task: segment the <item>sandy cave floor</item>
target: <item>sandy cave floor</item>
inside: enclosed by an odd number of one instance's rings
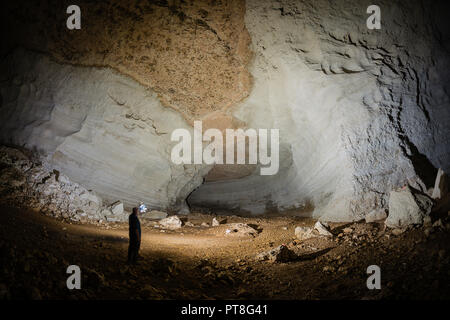
[[[192,214],[183,219],[194,223],[194,227],[184,226],[176,231],[162,230],[154,227],[155,222],[142,221],[141,259],[137,266],[129,266],[125,263],[128,243],[128,225],[123,223],[111,223],[107,225],[77,224],[51,218],[30,210],[2,206],[0,217],[0,249],[1,255],[0,292],[1,298],[22,299],[265,299],[446,299],[450,299],[449,218],[444,219],[444,228],[415,228],[396,236],[381,223],[363,223],[331,224],[333,239],[315,238],[303,241],[295,240],[294,231],[296,226],[314,226],[314,219],[294,217],[218,217],[219,221],[227,219],[226,223],[244,222],[258,229],[259,235],[239,237],[225,235],[226,224],[215,227],[200,227],[201,222],[211,223],[213,215]],[[256,255],[284,243],[298,254],[298,260],[286,263],[275,263],[255,260]],[[66,286],[66,268],[72,264],[80,266],[82,273],[82,290],[68,290]],[[382,290],[368,290],[366,268],[372,264],[381,266]],[[344,233],[343,228],[351,228],[352,232]]]

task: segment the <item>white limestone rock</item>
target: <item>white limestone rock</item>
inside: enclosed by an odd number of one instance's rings
[[[303,241],[317,236],[312,228],[306,227],[297,226],[295,229],[295,235],[297,238],[298,239]]]
[[[434,202],[428,196],[414,192],[412,190],[408,185],[398,190],[394,190],[390,193],[389,206],[389,214],[385,222],[386,226],[393,228],[400,228],[412,225],[420,225],[424,223],[424,218],[430,214]]]
[[[387,213],[385,209],[375,209],[368,213],[365,217],[365,221],[366,223],[370,223],[386,219],[387,217]]]
[[[327,223],[319,221],[317,221],[314,226],[314,229],[318,231],[320,235],[328,237],[332,237],[334,235],[330,232],[330,228]]]
[[[173,230],[178,229],[182,227],[182,222],[179,218],[179,217],[175,215],[163,219],[159,221],[159,224],[162,228],[167,229]]]
[[[194,206],[216,207],[249,211],[256,214],[268,211],[310,206],[314,208],[312,215],[324,221],[348,221],[361,220],[374,207],[386,207],[390,191],[406,183],[422,191],[431,185],[429,171],[432,166],[450,170],[450,127],[447,120],[450,116],[450,78],[448,53],[427,27],[433,23],[429,18],[440,14],[430,7],[424,8],[429,14],[415,15],[417,2],[391,1],[383,0],[376,4],[390,8],[382,19],[383,27],[375,33],[368,31],[365,23],[367,6],[349,1],[338,1],[331,6],[328,0],[305,1],[287,0],[280,1],[260,0],[247,0],[245,20],[252,42],[251,48],[255,55],[249,70],[255,80],[249,97],[233,109],[233,115],[251,128],[280,128],[280,170],[275,176],[260,176],[257,168],[254,173],[241,179],[207,182],[192,193],[188,202]],[[432,164],[414,163],[424,155]]]
[[[118,216],[122,215],[124,212],[124,206],[122,202],[120,201],[118,201],[114,203],[110,206],[110,209],[113,215]]]
[[[93,68],[61,65],[42,54],[18,48],[0,63],[0,75],[16,81],[10,83],[0,82],[2,109],[0,116],[0,143],[19,145],[31,150],[37,150],[45,167],[50,171],[55,169],[70,180],[89,190],[93,190],[107,203],[121,199],[125,208],[130,209],[144,198],[152,206],[187,213],[185,202],[187,195],[200,184],[211,166],[205,165],[175,165],[170,159],[171,148],[177,143],[170,140],[170,134],[175,129],[183,128],[193,132],[193,128],[176,111],[162,106],[156,94],[147,87],[142,86],[132,79],[107,68]]]
[[[433,191],[431,198],[436,199],[441,199],[445,197],[445,195],[447,195],[449,191],[449,179],[445,172],[440,168],[439,169],[436,178]]]

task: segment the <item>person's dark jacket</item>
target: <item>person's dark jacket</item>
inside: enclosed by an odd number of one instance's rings
[[[129,217],[129,234],[130,242],[140,242],[141,232],[140,222],[137,216],[138,215],[132,214]],[[140,238],[137,237],[136,230],[138,231],[139,237]]]

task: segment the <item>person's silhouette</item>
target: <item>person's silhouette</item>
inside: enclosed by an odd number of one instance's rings
[[[138,208],[134,207],[129,217],[129,237],[128,260],[128,264],[135,264],[137,260],[140,247],[141,237],[141,231],[140,222],[138,216]]]

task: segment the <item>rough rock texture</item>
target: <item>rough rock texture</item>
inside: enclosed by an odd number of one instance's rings
[[[389,206],[389,215],[385,222],[386,225],[393,228],[398,227],[405,227],[411,225],[420,225],[424,222],[424,218],[430,214],[434,202],[427,196],[414,191],[408,186],[406,186],[399,190],[395,190],[390,193]]]
[[[248,46],[250,40],[244,24],[245,4],[243,0],[236,0],[220,2],[203,1],[145,1],[123,0],[97,1],[81,0],[76,3],[82,11],[81,30],[69,30],[65,27],[67,18],[66,9],[73,2],[45,0],[33,3],[18,1],[8,4],[10,10],[4,10],[5,15],[3,20],[9,31],[5,40],[6,48],[20,45],[47,52],[60,62],[88,66],[107,66],[131,77],[154,90],[159,96],[163,104],[178,110],[189,119],[197,119],[212,112],[226,109],[247,96],[250,88],[251,78],[246,66],[251,56]]]
[[[158,220],[163,219],[167,217],[167,214],[168,213],[155,210],[152,210],[152,211],[139,214],[139,216],[143,218],[144,219],[154,220]]]
[[[175,127],[191,129],[179,114],[162,106],[154,93],[132,80],[109,69],[85,68],[57,64],[44,55],[22,50],[17,50],[4,60],[1,69],[1,91],[2,100],[0,120],[0,142],[22,146],[41,153],[45,167],[59,170],[75,182],[95,191],[109,203],[121,199],[128,209],[143,201],[153,208],[176,210],[181,209],[188,194],[202,182],[202,177],[209,170],[207,166],[174,165],[170,160],[170,151],[174,144],[170,140],[170,134]]]
[[[170,216],[159,221],[160,226],[163,228],[173,230],[181,228],[182,224],[182,221],[176,216]]]
[[[365,221],[366,223],[370,223],[386,219],[387,218],[387,214],[385,209],[375,209],[377,210],[373,210],[366,215],[365,217]]]
[[[294,232],[297,239],[302,240],[306,240],[317,236],[316,235],[314,232],[314,229],[313,229],[309,227],[303,227],[299,226],[295,228]]]
[[[159,209],[189,212],[185,199],[193,206],[253,213],[313,208],[313,216],[323,220],[345,221],[361,219],[373,209],[388,208],[389,191],[406,184],[424,192],[433,185],[437,167],[450,173],[450,72],[450,30],[444,1],[379,1],[382,13],[382,30],[368,30],[366,25],[368,1],[339,1],[249,0],[237,1],[192,2],[160,1],[151,4],[143,1],[80,2],[83,12],[82,30],[69,32],[64,26],[66,2],[47,1],[23,11],[16,8],[1,11],[10,31],[4,42],[8,57],[2,61],[0,77],[1,101],[0,142],[39,150],[48,169],[55,168],[86,188],[94,190],[108,202],[122,200],[127,208],[143,201]],[[280,128],[280,170],[275,176],[259,176],[259,167],[215,167],[208,176],[209,166],[176,166],[171,163],[169,133],[176,128],[189,128],[188,121],[203,118],[211,128],[219,124],[226,127]],[[17,45],[44,52],[55,60],[28,50],[10,50]],[[206,176],[206,182],[196,190]]]
[[[314,226],[314,229],[317,230],[320,235],[328,237],[332,237],[334,235],[330,232],[330,228],[328,224],[323,222],[317,221]]]
[[[450,111],[449,46],[450,30],[446,22],[444,2],[435,2],[424,5],[419,1],[379,1],[382,12],[382,30],[368,30],[366,25],[368,1],[336,1],[331,5],[329,1],[248,1],[246,3],[246,26],[250,33],[255,58],[250,68],[254,80],[254,86],[248,98],[234,109],[234,115],[252,128],[280,128],[280,172],[275,176],[259,176],[255,173],[239,180],[205,183],[189,197],[189,204],[250,211],[254,213],[291,208],[315,207],[313,215],[325,220],[357,220],[375,208],[387,208],[389,191],[407,183],[423,191],[432,186],[437,167],[450,168],[449,128]]]
[[[227,228],[225,232],[226,236],[246,237],[254,237],[258,234],[257,230],[250,226],[246,224],[242,223],[229,223],[231,224],[227,224]]]
[[[440,168],[439,169],[436,178],[433,190],[431,197],[434,199],[441,199],[445,197],[449,192],[449,187],[450,182],[447,174]]]
[[[280,263],[293,261],[294,260],[298,258],[298,256],[291,250],[286,246],[285,245],[281,245],[277,247],[266,252],[261,253],[257,255],[256,259],[262,261],[268,261],[273,263],[276,262],[280,262]]]
[[[61,217],[82,222],[89,221],[126,221],[128,218],[128,213],[123,211],[123,204],[119,202],[109,206],[105,206],[102,199],[94,192],[86,189],[78,184],[70,181],[68,177],[55,170],[49,171],[44,168],[41,163],[28,154],[17,149],[9,148],[1,146],[0,149],[0,197],[2,201],[15,206],[32,208],[55,217]]]

